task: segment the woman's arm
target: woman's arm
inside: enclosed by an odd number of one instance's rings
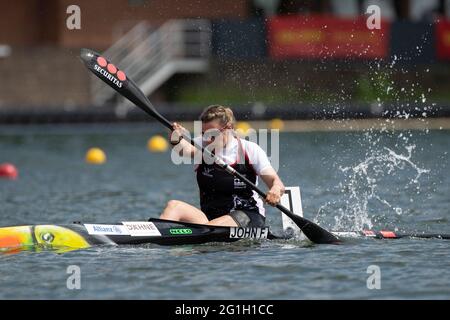
[[[285,187],[283,183],[276,172],[272,167],[268,167],[262,171],[260,177],[268,187],[269,191],[267,192],[267,196],[265,200],[270,205],[274,206],[280,202],[281,197],[285,191]]]

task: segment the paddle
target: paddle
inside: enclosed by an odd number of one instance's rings
[[[80,57],[86,67],[102,80],[145,112],[156,119],[172,131],[172,124],[168,120],[158,113],[149,100],[131,79],[127,78],[124,72],[120,70],[97,53],[89,49],[81,49]],[[302,217],[295,215],[279,203],[276,207],[294,221],[303,232],[312,242],[320,244],[336,244],[341,242],[338,238],[326,230],[314,223]],[[207,150],[197,144],[187,136],[183,136],[187,141],[213,159],[214,159],[216,164],[232,175],[244,182],[256,192],[264,198],[266,198],[266,194],[248,179],[228,165],[222,160],[213,155]]]

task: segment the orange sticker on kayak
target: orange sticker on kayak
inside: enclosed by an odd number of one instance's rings
[[[12,235],[8,236],[5,236],[0,238],[0,248],[11,248],[18,247],[23,244],[22,243],[20,237],[16,235]]]
[[[380,231],[381,235],[385,238],[395,238],[397,237],[395,233],[391,231]]]

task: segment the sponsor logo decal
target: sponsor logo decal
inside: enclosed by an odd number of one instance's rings
[[[246,183],[242,181],[238,178],[234,178],[234,188],[237,189],[245,189],[247,187]]]
[[[128,235],[129,233],[127,229],[123,226],[121,225],[117,225],[95,224],[84,224],[84,225],[87,230],[89,234],[108,235]]]
[[[192,234],[192,229],[188,228],[178,228],[176,229],[171,229],[169,230],[170,234],[177,235],[181,235]]]
[[[125,227],[128,231],[131,236],[161,236],[161,234],[154,224],[155,223],[149,222],[122,222]]]
[[[268,235],[269,229],[268,227],[264,228],[249,228],[235,227],[231,227],[230,230],[230,238],[239,238],[260,239],[266,239]]]
[[[212,168],[211,168],[204,166],[203,169],[202,174],[205,176],[209,177],[213,177],[212,173],[214,169]]]
[[[99,56],[97,59],[97,64],[98,62],[99,66],[103,68],[107,66],[107,64],[108,64],[106,59],[103,57]]]
[[[96,60],[97,64],[94,65],[94,70],[96,71],[111,82],[115,84],[118,88],[122,88],[123,84],[123,80],[124,82],[126,80],[126,76],[124,72],[120,70],[118,70],[116,66],[110,63],[108,63],[106,59],[102,57],[98,57]],[[106,71],[105,69],[106,66]]]

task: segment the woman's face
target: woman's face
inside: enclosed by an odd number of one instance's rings
[[[228,139],[228,132],[231,126],[227,125],[222,125],[219,120],[213,120],[213,121],[202,123],[202,130],[203,140],[205,144],[209,146],[213,143],[215,148],[222,148],[227,143]]]

